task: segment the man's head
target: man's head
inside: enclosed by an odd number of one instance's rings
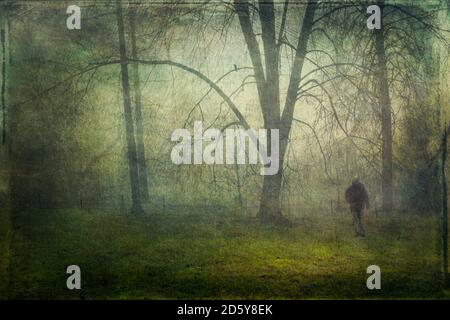
[[[359,183],[359,177],[358,176],[354,176],[352,180],[352,184],[356,184]]]

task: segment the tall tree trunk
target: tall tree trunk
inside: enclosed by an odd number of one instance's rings
[[[314,2],[309,2],[306,7],[304,18],[301,23],[294,63],[292,67],[286,99],[283,111],[279,119],[278,124],[280,131],[279,166],[279,170],[276,175],[264,177],[263,189],[260,207],[260,218],[265,221],[270,221],[272,220],[284,222],[284,218],[281,211],[281,190],[284,164],[294,113],[297,97],[297,93],[301,78],[302,70],[307,50],[307,46],[312,29],[313,20],[317,4]],[[268,82],[268,86],[272,85]]]
[[[264,176],[263,185],[260,202],[260,206],[258,216],[261,222],[266,223],[284,224],[286,220],[282,214],[281,205],[281,196],[282,174],[282,163],[280,160],[280,166],[279,170],[277,174],[273,175]]]
[[[1,135],[2,145],[4,145],[6,141],[6,97],[5,99],[6,91],[6,35],[7,21],[6,17],[2,16],[1,19],[0,39],[1,45],[1,55],[2,59],[1,64],[1,70],[2,74],[1,75],[1,101],[2,109],[1,107],[2,117],[2,133]]]
[[[268,151],[272,156],[271,136],[270,129],[280,129],[280,118],[279,70],[278,66],[279,54],[277,43],[275,28],[275,24],[274,5],[272,1],[259,0],[259,14],[261,25],[263,47],[264,49],[265,75],[265,96],[264,100],[260,101],[264,122],[264,126],[268,131],[267,140],[268,138],[267,147]],[[282,163],[282,155],[280,154],[280,160],[279,170],[274,176],[264,176],[262,192],[261,194],[260,207],[258,214],[260,220],[265,223],[274,223],[284,222],[284,218],[282,214],[281,205]]]
[[[121,78],[124,103],[124,113],[127,147],[127,152],[131,187],[132,205],[131,213],[140,214],[144,213],[140,201],[140,193],[137,160],[137,154],[134,133],[134,127],[132,115],[130,92],[126,46],[121,1],[117,0],[116,4],[117,22],[118,26],[121,72]]]
[[[3,207],[0,211],[0,292],[0,299],[8,299],[10,279],[10,262],[11,254],[10,250],[12,241],[12,234],[11,211],[8,203],[3,203]],[[7,75],[7,71],[9,75],[9,63],[7,68],[7,55],[9,38],[8,13],[6,5],[3,5],[1,9],[0,16],[1,67],[1,86],[0,97],[3,122],[2,131],[2,144],[5,143],[6,132],[5,119],[6,101],[10,102],[9,96],[10,92],[10,87]],[[0,177],[4,182],[8,183],[10,171],[8,158],[9,154],[5,145],[0,150]],[[2,194],[2,200],[6,201],[8,198],[6,194]],[[6,83],[8,80],[8,91],[6,90],[7,86]],[[5,98],[8,93],[8,100]]]
[[[143,202],[149,202],[148,183],[148,177],[145,156],[144,131],[143,126],[141,106],[141,92],[139,70],[139,63],[133,64],[134,74],[134,92],[135,114],[136,131],[137,153],[138,168],[140,189],[141,198]],[[131,49],[131,56],[133,60],[138,60],[138,57],[136,41],[136,12],[135,8],[131,8],[129,16],[130,20]]]
[[[269,131],[267,146],[268,152],[271,153],[271,146],[270,129],[280,129],[279,170],[277,174],[264,176],[258,216],[263,223],[282,223],[286,222],[281,209],[281,192],[284,162],[297,96],[297,92],[300,81],[303,64],[306,54],[307,45],[312,28],[314,15],[317,3],[312,1],[307,4],[304,18],[300,25],[300,31],[294,63],[291,72],[288,91],[282,115],[280,108],[279,73],[278,65],[279,55],[277,40],[275,36],[275,21],[273,1],[259,1],[259,11],[265,60],[265,74],[258,44],[251,23],[248,1],[240,0],[235,0],[235,6],[243,34],[247,45],[254,70],[260,105],[263,116],[265,128]]]
[[[441,169],[442,187],[442,212],[443,216],[442,221],[442,239],[443,261],[443,266],[444,284],[446,288],[450,284],[449,280],[448,267],[448,202],[447,204],[448,192],[446,174],[446,169],[445,171],[447,156],[447,150],[448,132],[449,128],[447,126],[443,129],[445,130],[443,135],[442,142],[442,165]]]
[[[387,74],[387,68],[385,52],[384,32],[382,24],[382,29],[375,29],[375,45],[378,64],[377,69],[378,93],[381,112],[382,136],[382,192],[383,212],[391,212],[393,208],[393,167],[392,142],[391,103],[389,93]],[[381,17],[383,17],[383,12],[384,0],[380,0],[378,4],[381,10]]]

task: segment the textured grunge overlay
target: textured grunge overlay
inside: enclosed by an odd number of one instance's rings
[[[448,271],[447,153],[450,118],[450,2],[446,0],[302,1],[297,0],[93,1],[0,1],[0,299],[443,299],[450,298]],[[273,314],[269,304],[226,305],[226,314]],[[218,310],[200,305],[180,304],[179,315],[211,316]]]

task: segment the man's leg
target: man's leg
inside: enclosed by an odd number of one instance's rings
[[[357,236],[361,235],[359,234],[358,211],[354,209],[351,209],[352,216],[353,220],[352,224],[356,234],[356,236]]]
[[[365,232],[362,222],[363,210],[359,210],[357,213],[358,219],[358,225],[359,231],[359,235],[364,237],[365,236]]]

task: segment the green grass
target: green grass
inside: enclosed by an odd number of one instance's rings
[[[142,218],[99,212],[88,212],[77,210],[37,210],[24,213],[19,218],[13,237],[10,298],[119,299],[170,299],[187,298],[196,299],[213,298],[275,299],[430,298],[447,298],[441,282],[437,219],[430,217],[367,217],[368,236],[363,239],[353,237],[350,214],[338,214],[334,216],[305,216],[295,219],[295,226],[287,228],[264,227],[249,219],[240,219],[210,214],[157,214]],[[66,267],[72,264],[80,265],[82,274],[82,290],[66,290]],[[366,268],[373,263],[381,267],[382,290],[369,291],[366,287]]]

